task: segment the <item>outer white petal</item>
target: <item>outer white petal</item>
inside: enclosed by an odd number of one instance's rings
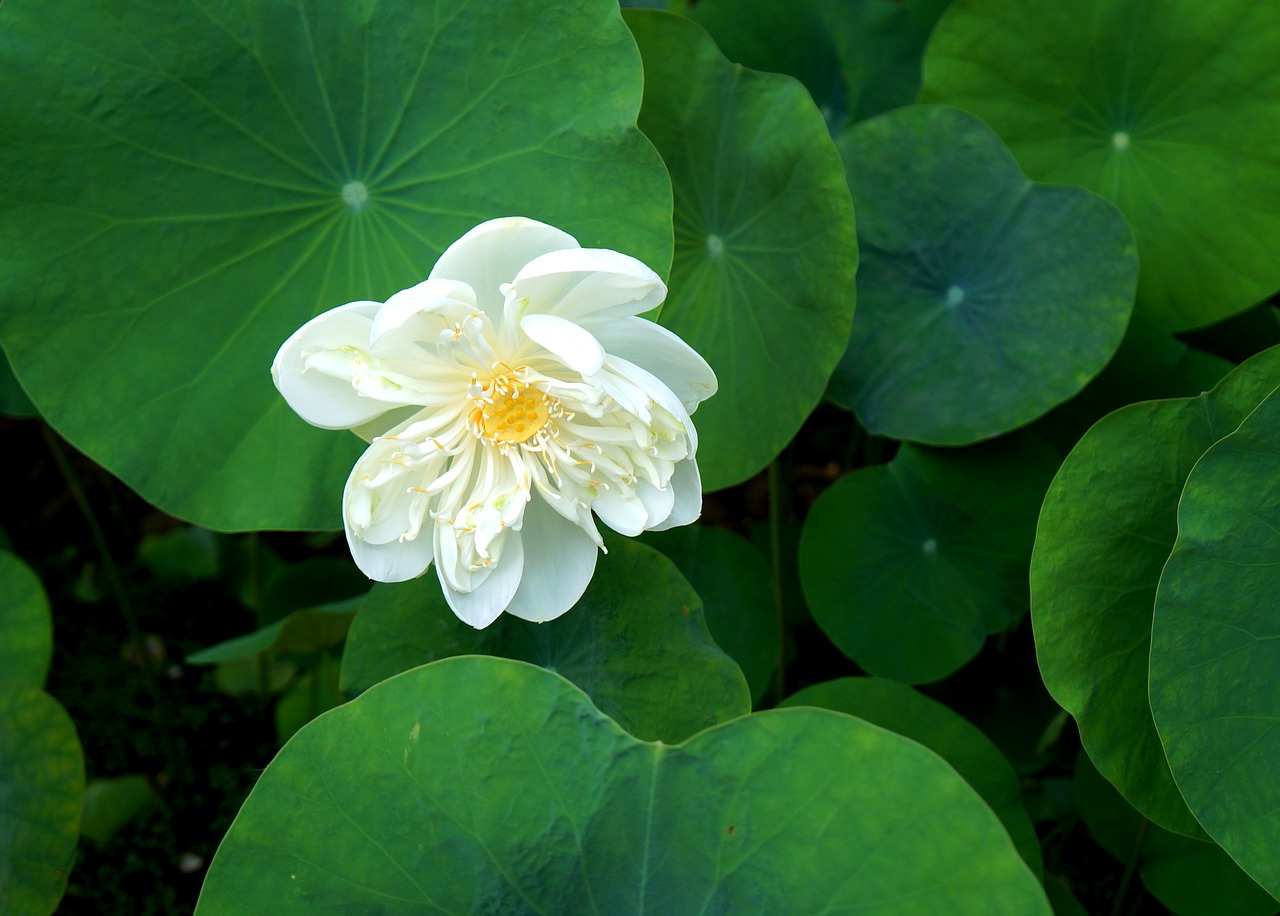
[[[541,255],[564,249],[576,249],[580,247],[576,239],[560,230],[537,221],[521,217],[507,217],[488,221],[475,227],[446,249],[429,274],[429,279],[449,279],[466,283],[474,290],[478,307],[487,313],[495,324],[501,321],[504,299],[500,286],[511,282],[525,265]]]
[[[591,507],[601,521],[618,533],[627,536],[635,536],[645,530],[648,517],[643,501],[636,495],[621,495],[615,486],[602,491],[599,496],[591,502]]]
[[[509,606],[521,582],[524,568],[524,559],[521,532],[509,531],[503,546],[501,558],[483,581],[470,592],[461,592],[450,587],[441,574],[440,581],[447,603],[460,619],[475,628],[480,629],[488,626]]]
[[[593,376],[601,369],[606,355],[605,350],[592,334],[571,321],[553,315],[543,314],[531,314],[523,318],[520,324],[521,330],[532,340],[557,357],[570,369],[585,376]]]
[[[623,319],[594,325],[591,331],[608,353],[623,358],[653,374],[679,397],[687,411],[692,412],[698,404],[717,392],[718,381],[711,367],[697,352],[674,333],[644,318],[628,317]]]
[[[586,589],[594,573],[598,555],[597,545],[588,533],[552,509],[540,495],[536,495],[525,510],[521,539],[524,547],[524,573],[517,591],[506,611],[529,621],[542,622],[556,618],[576,604]]]
[[[691,457],[677,463],[668,486],[674,493],[674,503],[670,513],[664,520],[652,526],[647,530],[662,531],[692,523],[698,519],[702,510],[702,490],[699,471],[695,458]]]
[[[636,495],[644,505],[646,514],[645,530],[651,530],[666,521],[674,509],[675,491],[671,484],[661,490],[642,478],[636,485]]]
[[[353,385],[355,350],[367,351],[373,318],[382,304],[374,302],[360,301],[341,306],[313,318],[287,339],[278,351],[272,366],[272,378],[291,408],[310,424],[327,429],[344,429],[367,423],[398,404],[361,396]],[[353,369],[347,378],[305,368],[307,356],[318,350],[338,350],[351,347]]]
[[[592,330],[598,322],[639,314],[657,306],[665,298],[667,289],[657,274],[637,259],[607,249],[574,249],[551,252],[536,258],[523,267],[513,280],[517,297],[527,301],[526,314],[548,313],[570,320]]]
[[[472,309],[476,308],[475,293],[467,284],[458,281],[428,279],[390,297],[374,317],[369,337],[370,345],[378,345],[388,335],[406,338],[408,343],[418,339],[434,345],[436,331],[421,320],[423,316],[452,306]]]

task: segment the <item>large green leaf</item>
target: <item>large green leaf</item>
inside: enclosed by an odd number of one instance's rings
[[[1067,4],[1058,0],[957,0],[939,22],[925,53],[922,99],[955,104],[981,117],[999,133],[1032,179],[1084,185],[1117,204],[1133,226],[1142,265],[1138,306],[1172,330],[1205,325],[1255,304],[1280,288],[1280,72],[1275,65],[1275,49],[1280,46],[1280,4],[1250,0],[1079,0]]]
[[[271,385],[268,368],[278,345],[309,317],[350,300],[380,299],[425,277],[441,250],[473,225],[495,216],[524,215],[560,226],[588,245],[621,249],[665,273],[671,246],[670,189],[659,157],[634,124],[643,85],[640,61],[614,0],[507,0],[481,5],[432,0],[404,4],[374,0],[321,7],[298,0],[252,0],[230,5],[187,0],[9,0],[0,10],[0,173],[13,176],[0,203],[0,335],[22,382],[44,415],[73,443],[165,510],[215,528],[335,527],[342,485],[359,450],[358,440],[312,429],[292,414]]]
[[[862,259],[857,282],[860,304],[847,350],[833,378],[829,395],[854,411],[871,433],[941,445],[962,445],[992,437],[1026,424],[1077,393],[1104,367],[1119,347],[1131,312],[1138,269],[1131,231],[1115,207],[1083,189],[1038,185],[1025,178],[999,137],[973,115],[945,106],[908,106],[852,126],[837,139],[858,213],[858,235]]]
[[[678,0],[674,5],[708,31],[728,58],[750,68],[793,75],[806,86],[835,134],[847,124],[914,101],[920,85],[921,58],[927,37],[949,0],[754,0],[749,4],[738,0]]]
[[[754,544],[728,530],[701,525],[690,525],[659,532],[645,532],[640,540],[659,550],[672,560],[702,599],[707,628],[718,646],[737,662],[747,680],[754,700],[759,700],[769,688],[774,671],[780,663],[780,631],[777,605],[768,561]]]
[[[1279,347],[1256,357],[1229,374],[1213,391],[1200,397],[1133,404],[1103,418],[1084,436],[1060,468],[1042,506],[1031,567],[1032,620],[1040,669],[1052,696],[1077,719],[1083,745],[1102,774],[1144,815],[1171,831],[1194,836],[1204,835],[1173,781],[1151,717],[1148,696],[1148,673],[1154,592],[1175,539],[1177,506],[1185,479],[1202,452],[1234,429],[1263,397],[1280,383]]]
[[[601,709],[638,737],[676,742],[709,726],[748,713],[752,702],[740,668],[712,641],[703,618],[702,602],[669,559],[651,548],[618,538],[611,541],[584,596],[569,612],[551,622],[536,624],[505,615],[481,631],[462,623],[447,606],[435,575],[396,585],[376,585],[356,615],[343,657],[342,686],[347,691],[363,689],[412,667],[444,657],[471,654],[491,654],[530,662],[560,673],[582,688]]]
[[[65,889],[78,837],[85,786],[84,760],[73,722],[60,704],[37,686],[0,690],[0,822],[0,912],[25,916],[46,916],[54,911]]]
[[[644,59],[645,89],[639,124],[663,154],[674,186],[676,240],[669,295],[659,320],[699,350],[719,376],[720,393],[699,408],[696,419],[701,442],[698,460],[707,490],[738,483],[762,469],[790,440],[819,400],[847,339],[854,308],[857,249],[852,206],[839,158],[820,114],[800,83],[785,76],[753,72],[728,62],[698,25],[667,13],[631,9],[626,15]]]
[[[0,623],[0,693],[27,687],[43,687],[52,655],[53,632],[49,604],[40,580],[28,566],[12,553],[0,549]]]
[[[678,746],[640,743],[595,709],[583,693],[553,673],[509,660],[470,657],[441,661],[386,681],[298,732],[261,777],[212,862],[197,913],[481,913],[808,913],[851,909],[874,914],[1049,914],[1043,893],[986,804],[939,757],[906,739],[849,717],[823,710],[791,709],[750,716],[707,731]]]
[[[1156,596],[1151,642],[1150,696],[1152,712],[1174,776],[1196,818],[1246,872],[1274,896],[1280,897],[1280,794],[1277,766],[1280,753],[1280,622],[1276,604],[1280,591],[1280,395],[1272,393],[1231,433],[1207,451],[1191,471],[1178,504],[1176,543],[1161,575]]]
[[[1096,841],[1122,862],[1136,861],[1142,881],[1154,896],[1180,916],[1270,916],[1280,910],[1280,904],[1253,882],[1218,845],[1166,831],[1144,819],[1095,769],[1083,751],[1077,758],[1072,788],[1082,818]]]
[[[1027,609],[1026,573],[1038,507],[1058,462],[1056,454],[1033,436],[1019,436],[963,450],[941,451],[905,445],[890,464],[854,471],[826,490],[813,505],[801,536],[799,555],[801,582],[814,617],[839,649],[870,673],[913,683],[931,682],[952,673],[976,654],[989,633],[1003,630]]]
[[[982,731],[944,705],[899,682],[880,678],[846,677],[807,687],[785,699],[780,706],[816,706],[852,715],[911,739],[935,752],[952,766],[979,793],[1000,819],[1023,858],[1038,875],[1042,869],[1042,851],[1033,825],[1021,798],[1019,777],[1007,759]]]

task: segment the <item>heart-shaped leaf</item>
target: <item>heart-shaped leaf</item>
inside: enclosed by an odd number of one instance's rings
[[[74,444],[166,511],[217,529],[336,527],[343,484],[360,449],[357,439],[312,429],[292,414],[269,380],[271,358],[285,338],[315,314],[352,300],[380,300],[423,279],[445,246],[485,219],[520,214],[562,227],[587,245],[621,249],[665,273],[671,245],[670,191],[660,158],[634,125],[643,85],[640,61],[614,0],[506,0],[481,6],[431,0],[408,4],[371,0],[322,8],[300,0],[253,0],[228,6],[188,0],[10,0],[0,10],[0,171],[13,176],[0,203],[0,336],[22,383],[47,419]]]
[[[509,660],[467,657],[426,665],[383,683],[301,730],[261,776],[212,862],[196,913],[322,914],[343,912],[716,913],[858,911],[888,914],[1049,914],[1043,892],[989,808],[945,762],[913,742],[855,719],[823,710],[791,709],[744,717],[674,746],[639,742],[601,714],[575,686],[548,671]]]
[[[859,470],[834,483],[813,505],[802,533],[799,554],[801,581],[813,616],[839,649],[870,673],[917,684],[937,680],[953,672],[976,654],[989,633],[1003,630],[1027,609],[1026,575],[1038,507],[1059,460],[1040,440],[1024,435],[962,450],[933,450],[905,445],[891,463]]]
[[[847,350],[832,379],[829,396],[854,412],[872,433],[937,445],[963,445],[998,435],[1030,422],[1077,393],[1107,364],[1121,343],[1132,307],[1138,268],[1131,232],[1116,208],[1084,189],[1038,185],[1026,179],[998,136],[974,116],[946,106],[910,106],[864,121],[837,138],[858,213],[858,234],[862,260],[857,281],[860,305]]]

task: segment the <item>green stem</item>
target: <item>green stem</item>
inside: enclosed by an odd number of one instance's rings
[[[160,737],[168,761],[176,760],[175,751],[168,731],[159,720],[162,696],[152,661],[148,654],[146,642],[136,612],[98,520],[78,475],[59,438],[47,424],[41,423],[42,432],[51,453],[89,529],[91,539],[99,556],[108,588],[124,620],[130,639],[138,658],[152,702],[151,719]]]
[[[1150,822],[1147,818],[1143,817],[1135,837],[1133,850],[1127,861],[1113,905],[1111,912],[1112,916],[1120,916],[1123,910],[1123,904],[1126,898],[1134,875],[1137,869],[1149,830]]]
[[[769,501],[769,533],[770,555],[777,625],[778,651],[774,672],[772,691],[774,704],[780,702],[783,697],[785,688],[785,655],[786,629],[783,599],[782,568],[782,519],[787,501],[785,492],[786,482],[781,455],[769,464],[768,477]]]

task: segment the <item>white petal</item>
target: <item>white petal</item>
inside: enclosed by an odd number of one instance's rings
[[[521,330],[532,340],[557,357],[570,369],[585,376],[595,375],[601,368],[606,354],[604,349],[592,334],[571,321],[553,315],[543,314],[532,314],[523,318],[520,324]]]
[[[557,315],[592,329],[597,322],[639,314],[655,307],[665,298],[667,290],[660,277],[637,259],[607,249],[572,249],[552,252],[532,260],[515,277],[514,284],[517,296],[528,300],[527,313],[544,313]]]
[[[646,514],[645,530],[651,530],[662,523],[670,516],[674,506],[675,492],[671,486],[661,489],[642,479],[636,483],[636,495],[644,505]]]
[[[430,327],[422,320],[423,316],[451,307],[472,310],[476,308],[475,293],[467,284],[452,280],[435,280],[429,279],[390,297],[374,317],[369,337],[371,345],[390,342],[381,340],[389,334],[405,338],[406,342],[422,341],[433,344],[440,327]]]
[[[702,490],[699,471],[695,459],[691,457],[677,463],[668,486],[674,493],[674,502],[671,512],[664,521],[652,526],[647,530],[662,531],[692,523],[700,517],[702,506]]]
[[[602,491],[598,497],[591,503],[591,507],[601,521],[618,533],[628,536],[634,536],[646,529],[647,513],[643,502],[637,496],[620,494],[617,484],[610,484],[610,488]]]
[[[593,326],[592,332],[607,352],[627,360],[650,372],[667,386],[682,402],[687,411],[692,412],[699,403],[714,394],[719,385],[712,369],[698,353],[674,333],[640,316],[622,319]]]
[[[507,608],[521,582],[524,565],[523,547],[520,532],[509,531],[506,535],[500,560],[479,585],[469,592],[461,592],[450,587],[445,581],[442,573],[440,580],[447,603],[461,620],[475,628],[480,629],[488,626]]]
[[[406,581],[422,575],[433,560],[431,539],[423,535],[411,541],[392,541],[382,544],[371,544],[358,538],[354,538],[348,529],[348,542],[353,560],[361,571],[372,580],[389,583]]]
[[[599,550],[590,535],[551,508],[540,495],[535,495],[525,512],[521,537],[524,547],[524,573],[517,591],[506,611],[529,621],[542,622],[556,618],[576,604],[586,589],[593,575]]]
[[[347,304],[313,318],[287,339],[278,352],[272,366],[273,380],[291,408],[310,424],[327,429],[345,429],[369,422],[388,410],[400,405],[361,396],[352,383],[358,354],[367,351],[372,320],[381,305],[375,302],[360,301]],[[352,366],[346,377],[306,368],[307,356],[331,350],[337,363],[345,347]]]
[[[499,287],[511,282],[525,265],[539,256],[554,251],[580,248],[576,239],[561,230],[524,217],[508,217],[487,221],[469,231],[444,252],[430,273],[429,279],[450,279],[468,284],[475,292],[477,305],[497,324],[502,316],[504,297]]]

